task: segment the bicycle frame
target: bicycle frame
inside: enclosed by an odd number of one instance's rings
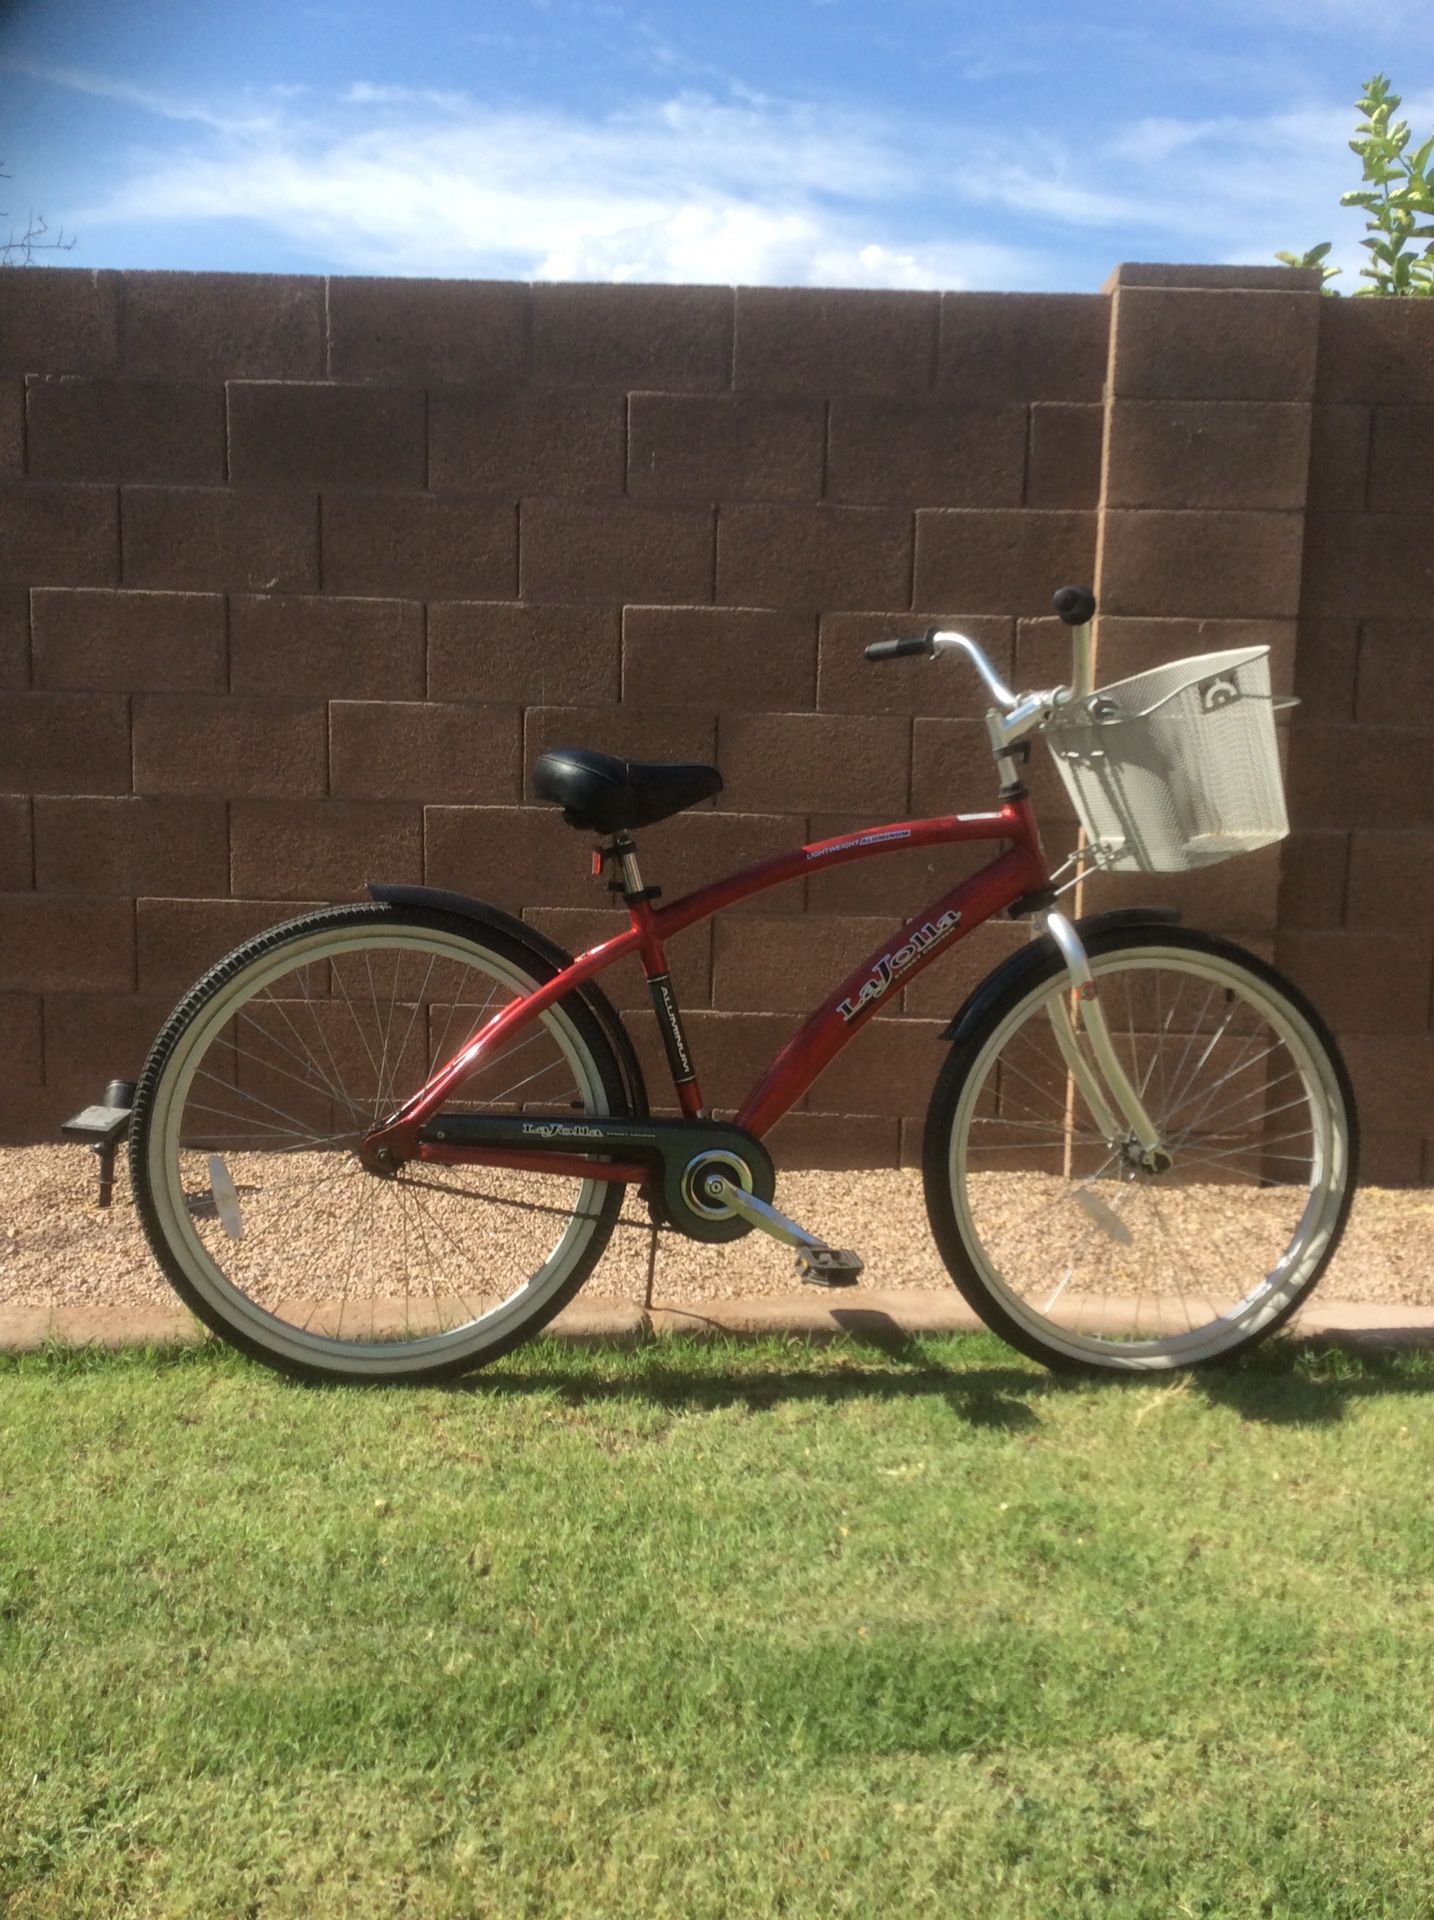
[[[735,1124],[760,1139],[791,1109],[898,983],[905,984],[976,928],[1026,896],[1046,890],[1051,880],[1030,801],[1023,793],[992,812],[886,824],[808,844],[768,858],[655,910],[648,898],[628,899],[630,927],[587,951],[545,985],[514,1001],[491,1018],[397,1113],[366,1137],[362,1153],[390,1165],[409,1160],[502,1167],[623,1183],[642,1181],[648,1170],[635,1164],[568,1154],[420,1141],[419,1134],[475,1069],[565,995],[628,955],[638,955],[659,1011],[677,1098],[685,1118],[705,1118],[703,1099],[670,988],[665,951],[668,939],[737,902],[810,873],[897,851],[988,841],[1008,841],[1007,849],[925,908],[840,983],[780,1052],[747,1095]]]

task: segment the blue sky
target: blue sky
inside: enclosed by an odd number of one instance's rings
[[[79,237],[65,264],[554,279],[1095,290],[1119,260],[1268,261],[1274,249],[1334,238],[1348,286],[1359,263],[1360,217],[1335,205],[1358,171],[1346,148],[1358,86],[1375,70],[1390,72],[1418,134],[1434,128],[1434,11],[1425,0],[1144,0],[1136,6],[1105,0],[879,0],[658,0],[430,0],[249,0],[234,6],[160,0],[0,0],[0,200],[13,227],[31,207]]]

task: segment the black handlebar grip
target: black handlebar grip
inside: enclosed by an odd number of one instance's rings
[[[868,644],[864,650],[867,661],[876,661],[916,654],[933,655],[935,650],[930,634],[921,637],[881,640]]]
[[[1064,623],[1073,627],[1086,625],[1094,618],[1097,604],[1094,593],[1088,588],[1069,586],[1056,591],[1053,602],[1055,612]]]

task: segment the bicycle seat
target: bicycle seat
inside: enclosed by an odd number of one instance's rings
[[[647,825],[666,818],[722,791],[723,781],[717,768],[697,763],[652,763],[628,761],[599,751],[561,747],[542,754],[535,763],[533,781],[537,797],[562,806],[565,820],[574,827],[606,834]]]

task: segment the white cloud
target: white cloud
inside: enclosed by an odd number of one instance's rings
[[[182,101],[72,72],[47,78],[127,102],[186,128],[177,147],[119,156],[106,197],[66,215],[88,235],[109,226],[247,223],[338,271],[641,281],[1016,289],[1069,283],[1071,258],[1089,258],[1092,286],[1122,257],[1255,262],[1332,237],[1348,280],[1361,263],[1359,218],[1336,205],[1358,172],[1346,146],[1353,115],[1343,104],[1288,105],[1263,117],[1145,117],[1084,133],[1021,135],[970,123],[940,129],[731,88],[721,99],[691,91],[608,115],[491,107],[459,91],[356,82],[341,94],[277,89],[234,106]],[[1404,112],[1416,127],[1434,123],[1434,97],[1407,98]]]

